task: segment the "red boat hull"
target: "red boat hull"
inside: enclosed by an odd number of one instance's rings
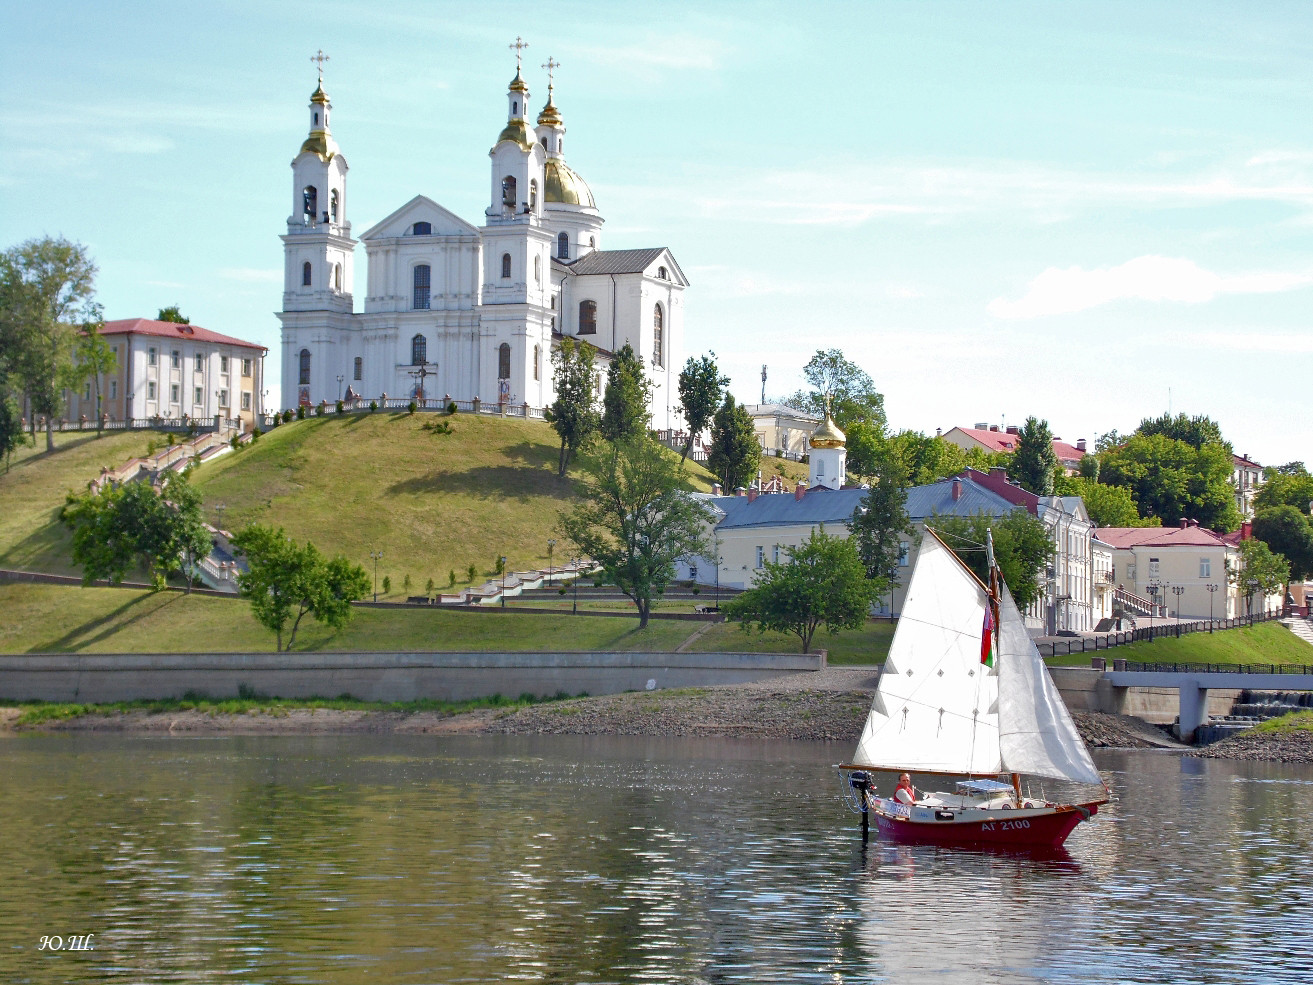
[[[893,816],[875,808],[870,809],[882,838],[901,843],[965,845],[1026,848],[1060,848],[1077,825],[1097,813],[1098,802],[1089,804],[1058,807],[1053,812],[1012,819],[1005,814],[997,819],[974,821],[941,820],[923,821]]]

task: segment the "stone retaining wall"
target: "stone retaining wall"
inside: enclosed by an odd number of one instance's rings
[[[1180,714],[1180,694],[1177,688],[1149,687],[1114,688],[1103,676],[1103,672],[1091,669],[1067,667],[1050,667],[1049,671],[1068,709],[1072,711],[1099,712],[1133,716],[1154,724],[1171,724]],[[1233,703],[1240,692],[1234,689],[1213,689],[1208,692],[1208,711],[1210,715],[1222,716],[1230,714]]]

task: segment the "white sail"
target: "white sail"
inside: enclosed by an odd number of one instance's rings
[[[1001,772],[997,702],[998,679],[994,671],[980,663],[980,644],[987,594],[972,574],[933,536],[924,537],[894,638],[854,760],[856,765],[898,770],[987,774]]]
[[[933,536],[924,537],[894,639],[853,761],[854,765],[894,770],[950,772],[981,775],[1015,772],[1097,784],[1102,782],[1006,587],[1000,586],[1000,613],[994,669],[980,662],[987,591],[953,554]]]
[[[1001,587],[1000,626],[998,645],[999,717],[1001,757],[1006,771],[1041,776],[1063,778],[1082,783],[1100,785],[1102,781],[1061,697],[1042,660],[1006,587]]]

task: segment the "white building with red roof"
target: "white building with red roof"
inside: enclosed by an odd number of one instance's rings
[[[1237,509],[1244,520],[1253,519],[1254,499],[1258,489],[1263,483],[1264,470],[1260,464],[1243,455],[1232,454],[1233,466],[1232,481]]]
[[[107,321],[101,330],[115,356],[116,369],[101,381],[101,412],[111,420],[156,419],[213,421],[216,416],[240,421],[242,430],[251,430],[263,408],[265,347],[195,325],[140,318]],[[97,412],[95,385],[88,381],[79,391],[66,394],[69,418],[94,420]]]
[[[986,423],[981,423],[971,428],[955,427],[943,434],[945,440],[965,450],[978,448],[987,452],[1012,454],[1016,450],[1019,428],[1015,426],[990,425]],[[1078,474],[1080,461],[1087,453],[1086,440],[1082,438],[1074,445],[1055,437],[1052,442],[1055,453],[1069,476]]]

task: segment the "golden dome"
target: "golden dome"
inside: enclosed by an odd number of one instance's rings
[[[308,152],[317,154],[323,161],[329,161],[340,151],[334,140],[323,130],[314,130],[301,147],[300,153]]]
[[[590,188],[582,178],[559,159],[550,159],[545,164],[545,180],[544,199],[546,203],[556,203],[596,208]]]
[[[558,110],[553,101],[550,88],[547,102],[540,113],[537,119],[537,125],[558,126],[563,126],[563,121]]]
[[[517,67],[517,74],[508,86],[509,90],[527,93],[528,89],[526,84],[522,78],[521,73]]]
[[[846,446],[846,436],[837,426],[828,411],[824,421],[811,435],[809,444],[813,448],[841,448]]]
[[[531,151],[536,143],[529,133],[527,124],[523,119],[515,118],[510,120],[498,137],[496,143],[508,140],[518,143],[526,151]]]
[[[311,95],[311,103],[325,104],[329,104],[329,98],[322,88],[322,81]]]

